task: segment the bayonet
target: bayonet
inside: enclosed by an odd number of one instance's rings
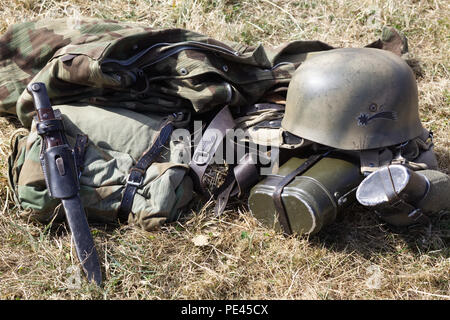
[[[41,164],[44,174],[47,187],[51,197],[61,199],[79,260],[85,273],[89,281],[93,281],[100,286],[102,281],[102,276],[98,256],[79,194],[79,176],[73,150],[68,143],[64,131],[62,119],[56,116],[49,99],[44,83],[37,82],[30,84],[27,88],[28,92],[32,95],[37,115],[37,132],[43,138],[40,158]]]

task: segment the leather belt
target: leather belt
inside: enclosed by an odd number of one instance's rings
[[[156,159],[170,137],[173,130],[173,125],[171,121],[163,126],[151,147],[146,151],[144,153],[134,167],[131,168],[126,184],[126,185],[118,211],[118,217],[121,222],[125,222],[128,220],[128,216],[131,211],[136,190],[142,186],[147,169]]]
[[[203,178],[207,168],[213,159],[214,155],[226,134],[226,130],[235,128],[235,123],[228,106],[225,106],[212,120],[203,134],[195,150],[189,165],[193,174],[191,175],[193,179],[195,189],[200,193],[204,195],[206,192],[205,186],[203,182]]]
[[[212,161],[215,153],[225,137],[227,130],[235,128],[235,123],[228,106],[225,106],[212,120],[204,132],[200,141],[195,150],[190,164],[191,172],[191,176],[194,182],[194,187],[196,191],[202,195],[207,194],[206,187],[203,181],[204,176],[207,168]],[[257,182],[259,175],[254,161],[250,154],[246,154],[239,162],[239,164],[231,166],[223,184],[212,193],[217,200],[215,208],[215,215],[218,216],[223,212],[230,196],[240,195],[246,190]]]
[[[228,201],[231,196],[240,196],[251,187],[258,182],[259,174],[254,159],[251,154],[246,154],[239,162],[239,164],[230,169],[226,178],[222,185],[215,193],[217,200],[215,208],[215,216],[219,216],[223,212]]]

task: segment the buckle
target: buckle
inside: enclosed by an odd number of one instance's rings
[[[192,158],[193,162],[200,166],[207,164],[208,164],[214,154],[210,154],[212,153],[210,152],[214,150],[214,146],[218,138],[218,134],[212,130],[211,130],[210,134],[207,138],[203,137],[199,145],[194,152],[194,154]]]
[[[144,171],[140,169],[136,168],[132,168],[128,176],[127,181],[126,180],[127,185],[135,186],[137,188],[141,187],[143,183],[144,179]],[[139,181],[138,181],[131,179],[133,178],[132,175],[134,172],[139,173]]]
[[[141,187],[144,179],[143,180],[143,176],[139,179],[141,180],[137,182],[130,179],[130,175],[129,174],[127,181],[126,180],[127,185],[131,185],[137,187],[137,188]]]
[[[192,158],[193,162],[200,166],[202,166],[206,164],[210,161],[211,157],[211,156],[208,152],[200,150],[197,150]]]
[[[419,208],[414,210],[408,214],[408,217],[413,219],[414,221],[418,221],[423,215],[422,210]]]

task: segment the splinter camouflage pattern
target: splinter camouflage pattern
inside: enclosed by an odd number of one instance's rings
[[[58,209],[58,202],[49,198],[39,161],[41,139],[37,134],[33,120],[34,110],[32,98],[25,89],[29,82],[43,82],[46,86],[52,105],[61,111],[69,139],[72,145],[77,133],[88,134],[89,141],[81,177],[81,196],[90,218],[111,221],[117,219],[117,211],[129,170],[149,146],[167,115],[174,112],[203,113],[228,104],[233,108],[261,101],[275,91],[287,87],[296,68],[313,52],[334,49],[330,45],[317,41],[295,41],[273,48],[220,42],[206,36],[183,29],[156,30],[141,25],[88,18],[78,19],[67,18],[52,20],[26,22],[11,26],[0,39],[0,114],[16,115],[24,126],[31,130],[29,135],[19,136],[14,140],[13,152],[9,159],[10,171],[10,183],[22,208],[39,221],[48,221]],[[176,144],[173,140],[167,151],[147,170],[143,186],[136,195],[129,221],[148,229],[177,218],[178,211],[190,201],[192,192],[191,180],[187,175],[187,167],[181,164]],[[394,29],[386,29],[382,38],[367,46],[393,51],[399,55],[407,51],[406,42]]]

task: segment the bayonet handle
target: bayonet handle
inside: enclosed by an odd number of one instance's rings
[[[52,107],[50,101],[46,88],[45,84],[41,82],[35,82],[28,85],[27,90],[32,96],[37,114],[38,119],[40,122],[48,120],[53,120],[56,118]],[[64,140],[61,132],[57,131],[47,133],[45,136],[46,149],[64,144]]]

